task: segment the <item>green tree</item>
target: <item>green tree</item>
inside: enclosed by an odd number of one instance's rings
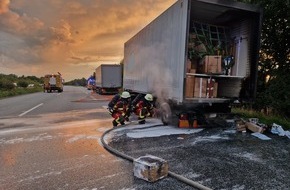
[[[1,76],[0,81],[0,89],[5,90],[11,90],[15,88],[15,87],[12,81],[10,80],[5,79],[7,78],[2,78]]]
[[[261,36],[261,46],[259,59],[258,88],[256,106],[259,109],[269,107],[274,108],[276,112],[288,117],[290,116],[288,111],[286,111],[285,106],[290,104],[289,94],[290,86],[290,77],[288,77],[290,70],[290,30],[290,5],[289,0],[238,0],[242,2],[256,4],[261,6],[263,10],[263,20]]]
[[[63,84],[67,85],[80,86],[86,86],[87,82],[88,81],[84,78],[80,79],[75,79],[71,81],[69,81]]]
[[[28,82],[22,79],[23,80],[21,80],[16,84],[20,87],[26,88],[28,86]]]
[[[43,83],[43,80],[42,79],[35,76],[27,76],[26,78],[30,80],[31,81],[33,81],[39,83]]]

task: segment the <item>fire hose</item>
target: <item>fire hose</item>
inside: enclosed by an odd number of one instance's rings
[[[123,153],[113,148],[107,144],[104,140],[105,135],[112,131],[116,129],[117,128],[111,128],[103,133],[101,137],[101,141],[104,148],[108,150],[110,152],[119,157],[121,157],[129,161],[133,162],[134,160],[134,158]],[[186,184],[201,190],[210,190],[212,189],[196,182],[186,178],[180,175],[170,171],[168,171],[168,176],[169,176],[178,180]],[[151,126],[150,127],[164,126],[160,124],[156,124]],[[125,126],[127,125],[123,126],[121,127],[127,127]],[[118,128],[120,128],[119,126]]]

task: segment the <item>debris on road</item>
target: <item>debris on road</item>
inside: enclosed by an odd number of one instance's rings
[[[168,174],[168,165],[167,161],[161,158],[159,158],[155,156],[149,155],[145,155],[147,156],[142,156],[136,159],[134,159],[134,176],[145,180],[149,182],[154,182],[167,176]]]
[[[271,140],[271,138],[261,133],[270,132],[273,134],[276,134],[280,136],[287,136],[290,140],[290,131],[285,131],[282,126],[279,125],[275,123],[272,124],[272,126],[267,125],[262,123],[260,123],[258,118],[249,118],[246,120],[242,118],[236,120],[236,130],[239,132],[247,132],[249,131],[253,133],[250,135],[257,137],[262,140]]]
[[[268,128],[265,124],[261,123],[259,123],[259,119],[257,118],[249,118],[246,120],[245,120],[242,118],[240,118],[240,119],[236,121],[236,127],[237,131],[242,132],[250,131],[254,133],[264,133]]]
[[[276,134],[280,136],[287,136],[290,140],[290,131],[285,131],[282,126],[279,125],[275,123],[272,124],[271,132],[272,134]]]
[[[251,135],[257,137],[262,140],[270,140],[272,139],[267,136],[258,132],[254,132],[256,133],[252,133]]]
[[[246,122],[245,124],[247,128],[248,129],[253,132],[256,133],[254,132],[262,133],[266,130],[262,127],[254,123],[250,122]]]
[[[246,127],[245,122],[241,121],[243,120],[239,120],[237,121],[236,122],[236,127],[237,131],[241,132],[245,131],[246,133]]]

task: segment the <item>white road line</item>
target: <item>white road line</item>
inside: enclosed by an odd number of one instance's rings
[[[26,114],[39,107],[43,105],[43,103],[41,103],[36,106],[26,111],[19,115],[17,116],[21,117]]]
[[[98,100],[96,98],[91,95],[90,98],[94,99],[92,100]]]

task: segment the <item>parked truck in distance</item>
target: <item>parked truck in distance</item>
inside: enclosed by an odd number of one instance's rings
[[[59,74],[49,74],[45,75],[44,80],[43,89],[44,87],[44,93],[45,91],[48,92],[52,92],[54,91],[63,92],[63,79],[61,75],[61,74],[57,73]]]
[[[247,100],[251,101],[255,99],[257,85],[258,57],[259,53],[262,9],[258,6],[227,0],[178,0],[174,4],[130,39],[124,45],[124,65],[123,88],[133,93],[151,93],[155,95],[162,111],[162,119],[165,124],[169,122],[178,121],[178,125],[192,125],[194,120],[201,118],[198,124],[202,123],[205,115],[212,116],[222,113],[231,113],[231,102],[236,101]],[[176,115],[178,120],[173,119]]]
[[[103,64],[96,68],[95,73],[95,84],[96,92],[100,94],[114,94],[119,92],[119,91],[122,87],[122,66],[119,64]]]

